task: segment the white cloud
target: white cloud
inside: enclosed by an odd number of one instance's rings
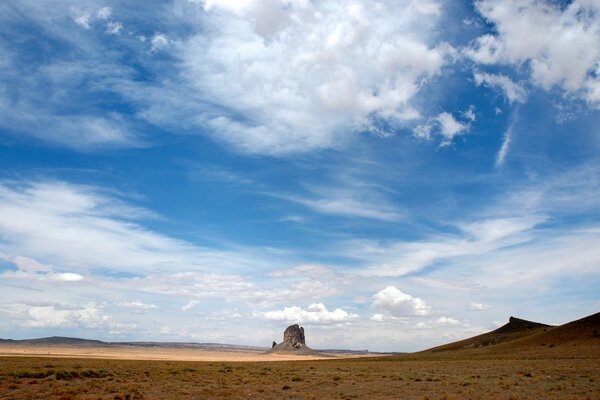
[[[490,307],[489,305],[481,303],[472,302],[468,305],[467,309],[473,311],[480,311],[489,309]]]
[[[370,319],[371,321],[380,322],[384,321],[385,318],[384,315],[377,313],[375,314],[373,314]]]
[[[457,325],[461,322],[453,318],[444,316],[442,316],[433,322],[438,325]]]
[[[4,260],[13,264],[17,269],[16,271],[8,270],[0,273],[0,277],[7,279],[13,279],[31,281],[64,282],[79,282],[85,279],[82,275],[72,272],[55,272],[54,266],[42,264],[32,258],[20,256],[13,256],[0,252],[0,260]]]
[[[197,305],[200,304],[200,301],[196,300],[191,300],[183,306],[181,307],[182,311],[188,311],[192,309]]]
[[[53,279],[60,281],[72,282],[76,282],[81,281],[85,278],[81,275],[76,273],[58,273],[53,275]]]
[[[326,190],[317,189],[315,194],[319,196],[310,198],[296,195],[282,196],[277,196],[289,201],[300,204],[317,212],[323,214],[372,219],[386,221],[398,221],[404,218],[404,214],[391,203],[381,198],[373,192],[369,193],[365,192],[341,190]]]
[[[497,154],[495,162],[496,166],[500,166],[504,164],[507,155],[510,148],[510,146],[512,138],[512,124],[511,126],[504,134],[502,144]]]
[[[118,22],[111,22],[113,21],[106,23],[106,32],[110,34],[116,35],[120,33],[123,28],[123,27],[122,23]]]
[[[527,95],[525,89],[521,86],[512,81],[509,77],[501,74],[491,74],[479,72],[475,72],[474,75],[475,82],[478,86],[483,85],[487,85],[493,88],[497,88],[501,89],[504,95],[509,102],[510,103],[516,102],[521,103],[525,101]]]
[[[322,277],[329,274],[333,272],[332,269],[321,265],[311,264],[302,264],[289,268],[283,269],[279,269],[272,271],[269,275],[273,277],[293,277],[302,276],[314,278]]]
[[[432,118],[428,118],[425,122],[418,125],[413,129],[413,136],[419,139],[427,140],[431,140],[434,133],[440,136],[442,140],[440,146],[447,146],[451,144],[456,137],[467,133],[470,129],[472,124],[476,119],[475,109],[472,104],[468,109],[460,113],[460,120],[454,117],[454,115],[448,112],[443,112]]]
[[[71,6],[70,11],[71,17],[76,24],[86,29],[91,29],[92,21],[96,18],[102,20],[107,20],[111,16],[112,12],[111,7],[103,7],[98,9],[95,14],[89,9],[82,10]]]
[[[457,225],[462,231],[466,233],[475,240],[482,243],[491,243],[508,238],[512,238],[530,230],[534,227],[546,221],[548,218],[540,215],[531,215],[526,217],[498,218],[481,220],[476,222],[466,223],[461,223]]]
[[[379,242],[367,240],[352,240],[340,249],[346,256],[360,260],[368,264],[359,273],[368,276],[402,276],[412,272],[419,271],[428,266],[443,260],[451,260],[461,257],[485,254],[506,247],[528,242],[532,237],[531,232],[535,226],[545,221],[544,217],[535,214],[529,217],[522,217],[487,219],[469,223],[457,223],[456,227],[463,232],[456,235],[443,235],[427,240],[412,242]]]
[[[85,29],[89,29],[91,28],[90,24],[91,14],[89,11],[85,10],[79,10],[75,8],[71,8],[71,17],[76,24],[84,28]]]
[[[166,35],[159,33],[157,33],[152,37],[151,42],[151,51],[154,52],[158,51],[168,46],[169,42],[169,41]]]
[[[108,19],[111,15],[112,11],[110,7],[103,7],[99,9],[96,14],[99,19]]]
[[[49,181],[51,182],[0,182],[0,242],[5,250],[15,254],[21,254],[50,263],[75,272],[98,268],[140,272],[152,268],[169,268],[172,272],[184,270],[213,269],[229,270],[259,265],[272,269],[267,251],[262,250],[230,251],[199,247],[155,232],[146,228],[137,221],[157,217],[146,209],[128,205],[115,194],[111,195],[101,188]]]
[[[359,317],[357,314],[350,313],[337,307],[334,311],[329,311],[325,305],[321,303],[312,304],[304,309],[298,306],[286,307],[282,310],[269,311],[257,315],[268,320],[293,322],[307,324],[333,324],[351,321]]]
[[[76,309],[61,308],[54,305],[42,306],[29,306],[27,312],[29,318],[26,323],[26,326],[38,328],[58,327],[61,328],[76,327],[97,328],[109,325],[111,321],[111,316],[100,313],[102,308],[92,302]]]
[[[472,104],[467,110],[461,113],[463,117],[467,121],[472,122],[476,121],[476,117],[475,108]]]
[[[36,98],[37,93],[27,93],[16,104],[5,97],[4,99],[0,91],[0,127],[23,134],[30,135],[49,142],[59,143],[65,146],[86,151],[92,149],[118,147],[140,147],[142,144],[130,130],[130,124],[119,115],[115,113],[108,115],[54,115],[52,102],[57,99],[50,99],[41,107],[35,105],[40,99]],[[57,71],[61,66],[56,65],[48,68],[43,72],[53,78],[57,78],[54,73],[65,74]],[[73,66],[62,65],[63,68],[71,68],[69,72],[74,73]],[[62,99],[67,103],[67,99]]]
[[[597,1],[583,0],[576,0],[563,7],[546,1],[528,0],[508,0],[504,1],[482,0],[476,3],[477,10],[490,22],[494,24],[497,33],[484,35],[478,38],[472,47],[466,50],[466,54],[477,62],[485,64],[506,64],[518,66],[526,65],[530,72],[531,79],[535,84],[548,89],[556,85],[570,93],[576,94],[593,103],[599,104],[600,98],[596,90],[600,81],[596,73],[600,60],[600,6]]]
[[[443,140],[442,145],[447,145],[451,143],[456,136],[463,134],[469,130],[469,125],[456,120],[453,115],[447,112],[442,112],[434,119],[439,123],[440,127],[440,132],[444,139]]]
[[[423,316],[430,315],[432,311],[431,307],[426,304],[422,299],[414,297],[401,291],[393,286],[389,286],[376,293],[373,297],[373,306],[387,310],[394,316],[398,317],[403,316]]]
[[[427,140],[431,140],[433,126],[430,124],[421,124],[423,125],[419,125],[413,129],[413,135],[417,138]]]
[[[411,0],[410,6],[417,12],[423,14],[432,14],[438,16],[442,14],[442,8],[441,4],[436,1],[424,0]]]
[[[403,125],[407,119],[419,116],[410,103],[425,80],[439,74],[453,50],[448,44],[434,45],[429,37],[441,11],[438,3],[406,1],[372,4],[365,1],[316,3],[272,0],[264,2],[252,1],[241,2],[213,1],[205,3],[203,22],[211,28],[182,44],[181,53],[185,66],[184,74],[196,90],[223,108],[202,113],[197,120],[212,129],[215,137],[244,151],[274,154],[280,154],[339,146],[352,138],[355,131],[374,129],[371,118],[382,118],[395,127]]]
[[[138,310],[149,310],[158,309],[159,307],[158,305],[152,304],[143,303],[140,299],[134,301],[128,302],[120,302],[116,304],[120,307],[129,308],[130,308]]]
[[[434,320],[424,321],[420,321],[414,325],[414,328],[421,330],[426,329],[431,330],[435,330],[439,328],[443,328],[447,329],[451,326],[457,326],[461,324],[459,320],[446,316],[442,316]]]

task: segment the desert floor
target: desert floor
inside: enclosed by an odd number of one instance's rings
[[[413,355],[372,358],[282,361],[251,361],[259,354],[231,355],[246,358],[244,363],[221,358],[217,361],[122,360],[111,358],[84,358],[23,355],[0,356],[0,399],[58,399],[62,400],[87,399],[95,400],[248,398],[271,399],[391,399],[600,399],[600,362],[596,351],[572,356],[567,349],[546,355],[542,352],[532,355],[503,356],[497,357],[480,354],[442,355]]]
[[[337,358],[348,358],[365,357],[364,355],[348,354],[325,354],[321,357],[315,356],[302,356],[290,354],[265,354],[261,352],[243,351],[212,351],[197,349],[180,349],[132,346],[100,346],[96,347],[88,346],[43,346],[37,345],[33,346],[21,345],[0,345],[0,357],[15,356],[32,357],[36,356],[62,358],[85,358],[127,360],[152,360],[157,361],[161,360],[178,361],[217,361],[240,362],[275,361],[284,361],[315,360]]]

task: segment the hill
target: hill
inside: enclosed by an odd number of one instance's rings
[[[546,330],[552,326],[516,318],[511,316],[508,323],[493,331],[460,341],[432,348],[426,351],[436,352],[476,348],[491,346],[514,340],[539,332]]]
[[[600,356],[600,312],[559,326],[552,326],[511,317],[508,323],[497,329],[481,335],[429,349],[419,353],[426,356],[435,354],[453,356],[463,353],[472,356],[502,355],[506,356],[551,357],[575,357],[593,354]]]
[[[0,339],[0,344],[6,343],[7,344],[37,345],[57,345],[80,346],[109,346],[111,343],[104,342],[97,340],[93,340],[78,338],[55,336],[50,337],[31,339],[16,340],[10,339]]]
[[[276,345],[272,348],[267,351],[266,354],[277,353],[291,354],[307,356],[323,356],[324,354],[315,350],[314,350],[307,346],[302,346],[298,348],[287,342],[283,342]]]

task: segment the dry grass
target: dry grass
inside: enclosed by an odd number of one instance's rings
[[[416,355],[386,358],[306,361],[254,362],[206,362],[119,360],[19,357],[0,357],[0,399],[89,399],[100,400],[248,398],[274,399],[279,398],[302,399],[359,399],[366,398],[383,399],[396,398],[419,399],[521,399],[526,398],[549,399],[600,399],[600,372],[597,354],[581,354],[576,359],[556,353],[550,358],[535,357],[518,359],[481,357],[474,359],[456,353],[452,356]]]

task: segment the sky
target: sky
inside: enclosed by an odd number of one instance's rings
[[[506,323],[511,316],[557,325],[600,311],[600,3],[596,0],[490,0],[466,1],[406,0],[355,1],[267,0],[182,0],[135,2],[112,0],[17,0],[0,3],[0,337],[17,339],[61,335],[113,341],[195,341],[267,346],[281,339],[284,328],[296,322],[305,327],[309,347],[379,351],[415,351],[482,333]]]

